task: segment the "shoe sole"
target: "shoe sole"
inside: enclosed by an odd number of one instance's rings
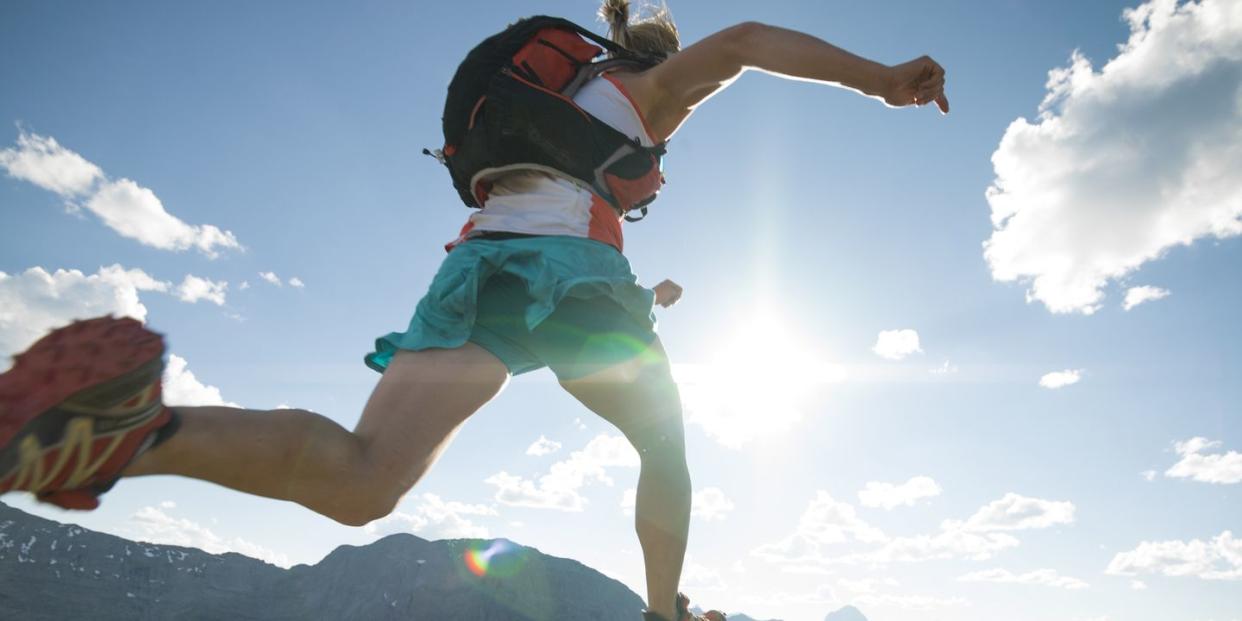
[[[15,439],[25,435],[24,431],[43,414],[57,408],[76,410],[101,420],[125,416],[124,408],[111,415],[108,408],[123,405],[121,401],[150,381],[154,372],[158,383],[164,349],[163,337],[147,329],[139,322],[130,318],[109,317],[75,322],[44,337],[14,359],[13,367],[0,377],[0,458],[16,449]],[[104,407],[86,407],[84,403],[102,403]]]

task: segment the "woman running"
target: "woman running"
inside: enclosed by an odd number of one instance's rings
[[[497,179],[483,208],[471,216],[417,308],[407,330],[382,336],[365,362],[383,373],[353,432],[316,413],[300,410],[251,411],[237,408],[164,406],[160,399],[163,339],[132,319],[97,318],[58,329],[15,358],[14,367],[0,377],[0,492],[30,491],[40,500],[73,509],[94,509],[101,494],[123,477],[170,473],[210,481],[247,493],[292,501],[349,526],[359,526],[388,515],[438,458],[463,422],[501,391],[511,376],[547,366],[570,394],[621,431],[641,456],[635,523],[646,567],[648,621],[720,620],[723,614],[693,615],[678,588],[689,528],[691,488],[684,447],[681,401],[651,315],[652,305],[671,306],[682,290],[669,280],[649,290],[639,286],[622,252],[621,213],[583,187],[553,175],[522,172]],[[605,0],[601,11],[615,43],[663,62],[643,70],[617,70],[591,80],[574,97],[574,104],[647,146],[662,144],[705,102],[752,69],[783,77],[845,87],[894,107],[933,104],[947,114],[944,70],[927,56],[894,67],[871,62],[807,34],[751,22],[724,29],[681,51],[677,30],[665,8],[631,21],[628,0]]]

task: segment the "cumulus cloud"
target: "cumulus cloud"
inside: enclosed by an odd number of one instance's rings
[[[892,360],[900,360],[914,353],[922,352],[920,345],[918,332],[911,329],[902,329],[898,330],[887,330],[879,332],[873,351],[881,357]]]
[[[220,390],[214,386],[203,384],[188,368],[186,360],[174,354],[170,354],[163,374],[163,398],[165,403],[181,406],[208,406],[219,405],[233,407],[241,407],[240,405],[224,400]]]
[[[550,454],[558,450],[562,447],[561,443],[553,441],[542,435],[538,439],[527,448],[526,453],[528,455],[539,457]]]
[[[291,277],[288,281],[289,285],[295,288],[304,288],[305,286],[304,282],[300,278],[296,277]]]
[[[1003,497],[986,505],[964,522],[964,530],[978,532],[1008,531],[1046,528],[1056,525],[1069,524],[1074,521],[1075,507],[1071,501],[1051,501],[1037,498],[1025,497],[1015,493],[1008,493]]]
[[[992,158],[996,178],[987,193],[994,230],[983,251],[995,280],[1028,283],[1028,300],[1042,302],[1051,312],[1091,314],[1100,307],[1108,283],[1128,275],[1172,248],[1209,237],[1224,238],[1242,234],[1242,119],[1242,4],[1232,0],[1153,0],[1122,13],[1132,32],[1118,54],[1096,72],[1090,61],[1075,51],[1066,67],[1051,70],[1036,122],[1021,118],[1010,124]]]
[[[74,320],[109,314],[132,317],[144,322],[148,311],[139,298],[139,291],[168,291],[169,283],[156,280],[141,270],[135,269],[127,270],[118,265],[100,268],[96,274],[87,275],[77,270],[57,270],[51,273],[40,267],[31,268],[19,275],[10,275],[0,272],[0,356],[7,356],[22,351],[50,330],[67,324]]]
[[[1015,574],[1007,569],[995,568],[967,574],[959,577],[958,581],[969,582],[987,582],[1038,585],[1075,590],[1085,589],[1089,587],[1088,583],[1076,578],[1059,575],[1054,569],[1040,569],[1021,574]]]
[[[269,283],[278,287],[284,286],[282,280],[273,272],[260,272],[259,275],[261,279]]]
[[[700,518],[706,521],[723,520],[735,507],[734,503],[727,497],[721,489],[713,487],[708,487],[692,494],[692,503],[691,516]]]
[[[916,476],[904,483],[897,485],[890,483],[872,481],[867,483],[864,489],[858,493],[860,503],[864,506],[883,508],[887,510],[891,510],[899,506],[912,506],[920,499],[938,496],[942,490],[934,480],[926,476]]]
[[[876,543],[887,541],[888,537],[880,530],[860,518],[852,505],[836,500],[827,491],[819,490],[803,512],[793,533],[774,543],[761,545],[752,552],[755,556],[771,562],[825,564],[830,562],[820,549],[824,546],[851,542]]]
[[[274,565],[286,568],[293,566],[287,556],[241,538],[226,538],[191,520],[173,517],[156,507],[147,506],[132,515],[121,534],[138,540],[156,544],[198,548],[212,554],[220,554],[232,552],[258,559]]]
[[[226,301],[226,294],[228,283],[223,281],[218,282],[188,274],[175,291],[180,300],[189,303],[195,303],[204,299],[217,305],[224,305]]]
[[[383,519],[372,522],[365,527],[366,532],[379,537],[400,533],[414,533],[426,539],[489,538],[489,531],[486,527],[475,524],[471,518],[498,516],[496,510],[486,505],[461,503],[453,501],[445,501],[438,495],[427,493],[416,497],[419,504],[411,511],[396,511]]]
[[[193,248],[214,259],[221,250],[241,248],[234,234],[212,225],[190,225],[168,213],[154,192],[129,179],[110,180],[97,165],[60,145],[54,138],[41,136],[21,130],[15,147],[0,150],[0,163],[11,177],[23,180],[55,193],[78,207],[84,207],[121,235],[158,249],[180,251]]]
[[[1187,478],[1201,482],[1220,484],[1234,484],[1242,482],[1242,453],[1231,451],[1220,453],[1205,453],[1206,450],[1222,446],[1220,442],[1214,442],[1200,436],[1175,444],[1175,451],[1182,458],[1165,472],[1165,477],[1178,478]]]
[[[640,464],[638,454],[624,437],[601,434],[592,439],[582,450],[573,452],[568,459],[551,465],[548,473],[536,480],[526,479],[503,471],[488,478],[484,482],[497,488],[495,499],[504,505],[561,510],[574,512],[583,510],[589,501],[579,493],[588,483],[597,482],[610,486],[615,484],[605,468],[618,467],[634,468]]]
[[[691,556],[687,556],[684,564],[679,587],[689,591],[722,591],[726,588],[724,580],[718,570],[699,563]]]
[[[16,148],[0,149],[0,163],[13,178],[26,181],[62,196],[71,197],[87,194],[98,181],[104,178],[102,170],[76,153],[64,148],[53,138],[31,134],[20,131]]]
[[[1127,289],[1123,305],[1124,310],[1128,311],[1137,306],[1146,302],[1160,300],[1170,295],[1169,290],[1151,286],[1138,286]]]
[[[12,277],[0,271],[0,371],[10,366],[9,356],[23,351],[49,331],[78,320],[105,315],[128,316],[144,322],[148,311],[139,298],[139,292],[173,293],[172,283],[158,280],[139,269],[125,269],[117,264],[100,268],[96,274],[88,275],[76,270],[60,270],[50,273],[39,266]],[[165,399],[180,405],[236,405],[223,400],[218,389],[201,383],[186,368],[185,360],[172,354],[165,372]],[[212,287],[218,287],[222,297],[224,283],[216,283],[188,275],[176,292],[181,299],[192,302],[213,297]],[[191,296],[195,282],[200,280],[209,285],[203,293]]]
[[[1073,503],[1030,498],[1011,493],[982,507],[967,520],[945,520],[938,532],[912,536],[889,537],[857,516],[852,506],[832,499],[826,492],[819,491],[792,534],[774,543],[758,546],[752,554],[767,561],[784,564],[789,571],[823,571],[827,566],[845,564],[877,565],[920,562],[938,559],[988,560],[1001,551],[1019,546],[1021,541],[1009,533],[1013,531],[1047,528],[1056,525],[1073,523]],[[872,549],[830,556],[823,550],[828,544],[877,544]]]
[[[1189,541],[1174,540],[1149,542],[1145,541],[1133,550],[1117,554],[1106,569],[1106,573],[1113,575],[1133,576],[1141,574],[1162,574],[1166,576],[1179,576],[1196,577],[1206,580],[1242,580],[1242,539],[1236,539],[1229,530],[1224,532],[1209,541],[1196,539]]]
[[[878,549],[870,552],[849,555],[839,560],[844,563],[883,564],[898,562],[911,563],[942,559],[960,559],[976,561],[988,560],[1001,551],[1019,546],[1021,542],[1015,537],[1005,533],[984,533],[969,531],[959,522],[950,521],[943,524],[939,533],[894,538]]]
[[[1081,379],[1083,371],[1082,369],[1072,370],[1068,369],[1066,370],[1048,373],[1040,377],[1039,384],[1042,387],[1054,390],[1078,383]]]

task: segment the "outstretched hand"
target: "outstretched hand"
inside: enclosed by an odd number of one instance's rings
[[[944,93],[945,71],[941,66],[927,55],[889,68],[888,87],[883,97],[887,104],[894,107],[902,107],[912,105],[922,106],[934,102],[943,114],[949,113],[949,103]]]
[[[666,279],[654,287],[655,297],[655,303],[666,308],[671,306],[677,302],[680,298],[683,290],[681,286],[670,280]]]

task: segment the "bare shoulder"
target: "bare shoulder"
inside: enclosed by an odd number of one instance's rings
[[[747,22],[720,31],[674,54],[662,63],[643,72],[615,74],[627,89],[654,130],[665,138],[672,135],[702,102],[730,84],[745,68],[741,51],[747,38],[763,25]]]

